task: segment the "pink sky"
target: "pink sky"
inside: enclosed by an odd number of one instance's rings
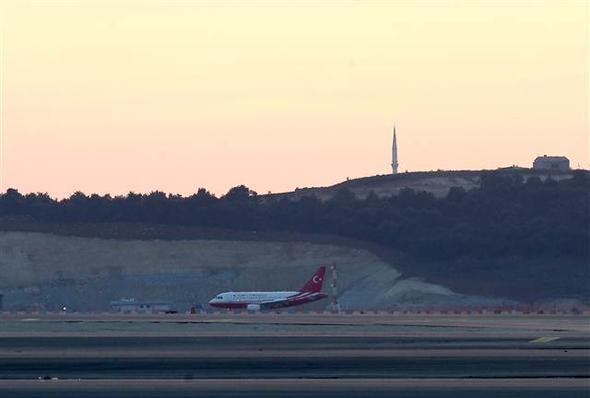
[[[0,191],[12,186],[23,192],[47,192],[60,198],[77,191],[117,194],[158,190],[189,195],[202,185],[219,195],[242,183],[261,193],[285,191],[304,186],[331,185],[347,178],[390,173],[392,124],[397,125],[401,171],[448,169],[487,169],[511,165],[530,166],[535,156],[545,154],[568,155],[573,167],[589,168],[588,109],[588,6],[586,2],[493,3],[489,2],[322,2],[320,7],[311,3],[237,2],[10,2],[0,4],[1,84]]]

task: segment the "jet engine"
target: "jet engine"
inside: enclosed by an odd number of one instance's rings
[[[247,310],[250,311],[259,311],[261,307],[259,304],[248,304],[247,306]]]

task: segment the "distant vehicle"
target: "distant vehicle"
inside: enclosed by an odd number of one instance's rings
[[[234,309],[244,308],[248,310],[254,311],[287,307],[304,304],[322,299],[329,296],[321,291],[325,273],[325,266],[320,266],[308,282],[298,291],[280,291],[258,292],[227,292],[221,293],[209,301],[209,305],[219,308]]]

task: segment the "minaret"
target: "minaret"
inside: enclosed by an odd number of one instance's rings
[[[398,164],[397,148],[396,131],[395,126],[394,124],[393,134],[393,138],[392,157],[392,164],[391,162],[392,170],[392,174],[397,174],[398,172],[398,168],[399,162]]]

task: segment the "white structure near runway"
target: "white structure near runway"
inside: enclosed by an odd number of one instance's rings
[[[137,301],[133,298],[129,298],[111,302],[111,309],[116,312],[127,313],[168,313],[175,312],[173,304],[168,302],[160,301]]]

